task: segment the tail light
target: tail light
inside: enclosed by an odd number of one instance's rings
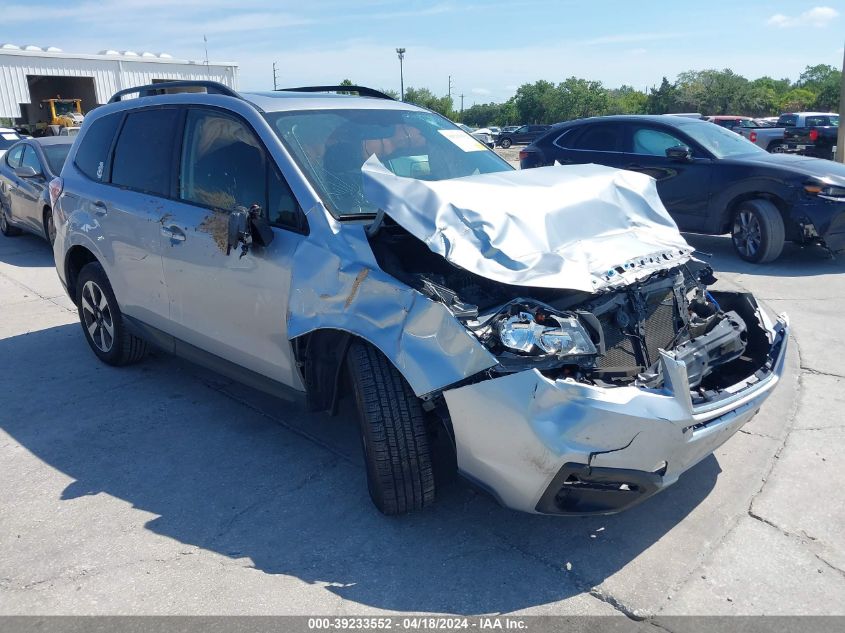
[[[530,153],[525,150],[520,150],[518,154],[519,159],[520,161],[528,158]]]
[[[63,190],[63,181],[60,177],[56,177],[50,181],[49,186],[49,194],[52,208],[55,208],[57,201]]]
[[[817,129],[811,129],[809,133],[809,139],[813,142],[817,141],[818,137],[819,137],[819,133]]]
[[[751,131],[749,135],[749,138],[751,142],[756,142],[757,140],[757,134],[755,131]]]

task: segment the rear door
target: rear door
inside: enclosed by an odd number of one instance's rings
[[[698,230],[704,226],[710,197],[710,188],[713,159],[682,133],[670,127],[634,121],[630,125],[626,141],[624,168],[646,174],[656,179],[659,196],[682,230]],[[672,159],[666,157],[666,149],[684,144],[692,150],[693,156],[689,161]]]
[[[581,164],[592,163],[620,168],[625,165],[625,156],[623,152],[625,129],[625,122],[613,121],[597,121],[583,124],[577,127],[564,130],[558,138],[553,141],[556,156],[558,161],[563,164]]]
[[[95,121],[83,138],[76,156],[77,167],[92,181],[81,187],[80,202],[96,229],[104,237],[105,263],[106,271],[121,309],[126,315],[158,328],[165,329],[169,321],[169,305],[166,286],[163,278],[161,256],[161,227],[166,219],[174,185],[175,140],[178,136],[181,111],[174,107],[155,107],[114,114]]]
[[[286,321],[293,255],[306,230],[305,217],[286,182],[260,139],[246,121],[229,113],[209,108],[193,107],[188,110],[181,144],[178,192],[178,202],[169,208],[170,214],[161,226],[171,237],[164,242],[163,261],[165,278],[170,295],[174,334],[177,338],[213,355],[288,385],[295,384],[292,350],[287,338]],[[274,241],[267,247],[253,246],[244,256],[238,247],[227,252],[228,223],[232,211],[239,207],[250,208],[254,203],[259,205],[273,225]]]

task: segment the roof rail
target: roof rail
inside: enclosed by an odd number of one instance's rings
[[[166,94],[167,89],[184,88],[205,88],[207,94],[219,94],[243,99],[241,95],[227,86],[218,82],[205,80],[185,80],[183,81],[172,81],[162,82],[141,86],[120,90],[113,95],[108,103],[113,103],[121,101],[123,96],[129,94],[138,93],[139,97],[151,96],[159,94]]]
[[[330,85],[326,86],[307,86],[291,88],[284,88],[276,89],[276,91],[297,92],[353,92],[363,97],[370,97],[391,100],[395,100],[394,98],[380,91],[366,87],[354,85]]]

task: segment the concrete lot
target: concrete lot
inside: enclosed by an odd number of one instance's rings
[[[458,613],[621,614],[658,618],[674,614],[845,614],[845,501],[840,488],[845,476],[845,368],[845,261],[827,259],[820,251],[789,248],[776,264],[759,268],[736,260],[726,238],[689,237],[698,248],[711,253],[722,286],[750,289],[775,310],[790,313],[795,333],[784,381],[756,418],[716,453],[682,477],[677,485],[629,512],[614,517],[567,519],[522,515],[505,510],[460,480],[441,492],[432,510],[394,520],[379,515],[368,499],[354,423],[348,406],[339,418],[311,415],[160,353],[131,368],[113,369],[100,364],[85,344],[74,309],[61,290],[47,243],[26,236],[0,240],[0,358],[3,374],[0,413],[0,614],[352,614],[401,611]]]

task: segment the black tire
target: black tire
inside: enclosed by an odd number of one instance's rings
[[[783,249],[785,240],[785,229],[783,219],[779,211],[772,203],[767,200],[758,199],[743,202],[735,212],[731,234],[734,247],[738,255],[744,260],[755,263],[765,263],[773,261],[780,255]]]
[[[56,237],[56,231],[53,219],[52,209],[45,208],[43,214],[43,227],[45,236],[52,247],[54,245]]]
[[[435,484],[429,442],[421,403],[399,372],[374,346],[356,340],[350,347],[347,356],[347,367],[358,412],[370,496],[378,509],[385,515],[398,515],[421,509],[435,501]]]
[[[780,141],[772,141],[767,148],[767,151],[771,153],[785,153],[785,144]]]
[[[129,333],[124,325],[122,315],[108,279],[101,265],[96,261],[84,266],[79,274],[76,289],[76,297],[80,322],[85,336],[92,350],[101,361],[112,366],[122,366],[134,363],[143,358],[147,351],[147,345],[145,341]],[[109,324],[112,330],[109,334]]]
[[[512,140],[508,138],[504,138],[499,141],[500,148],[507,149],[512,145]]]
[[[2,205],[0,205],[0,233],[7,237],[11,237],[19,235],[22,233],[21,229],[13,226],[8,222],[6,208]]]

